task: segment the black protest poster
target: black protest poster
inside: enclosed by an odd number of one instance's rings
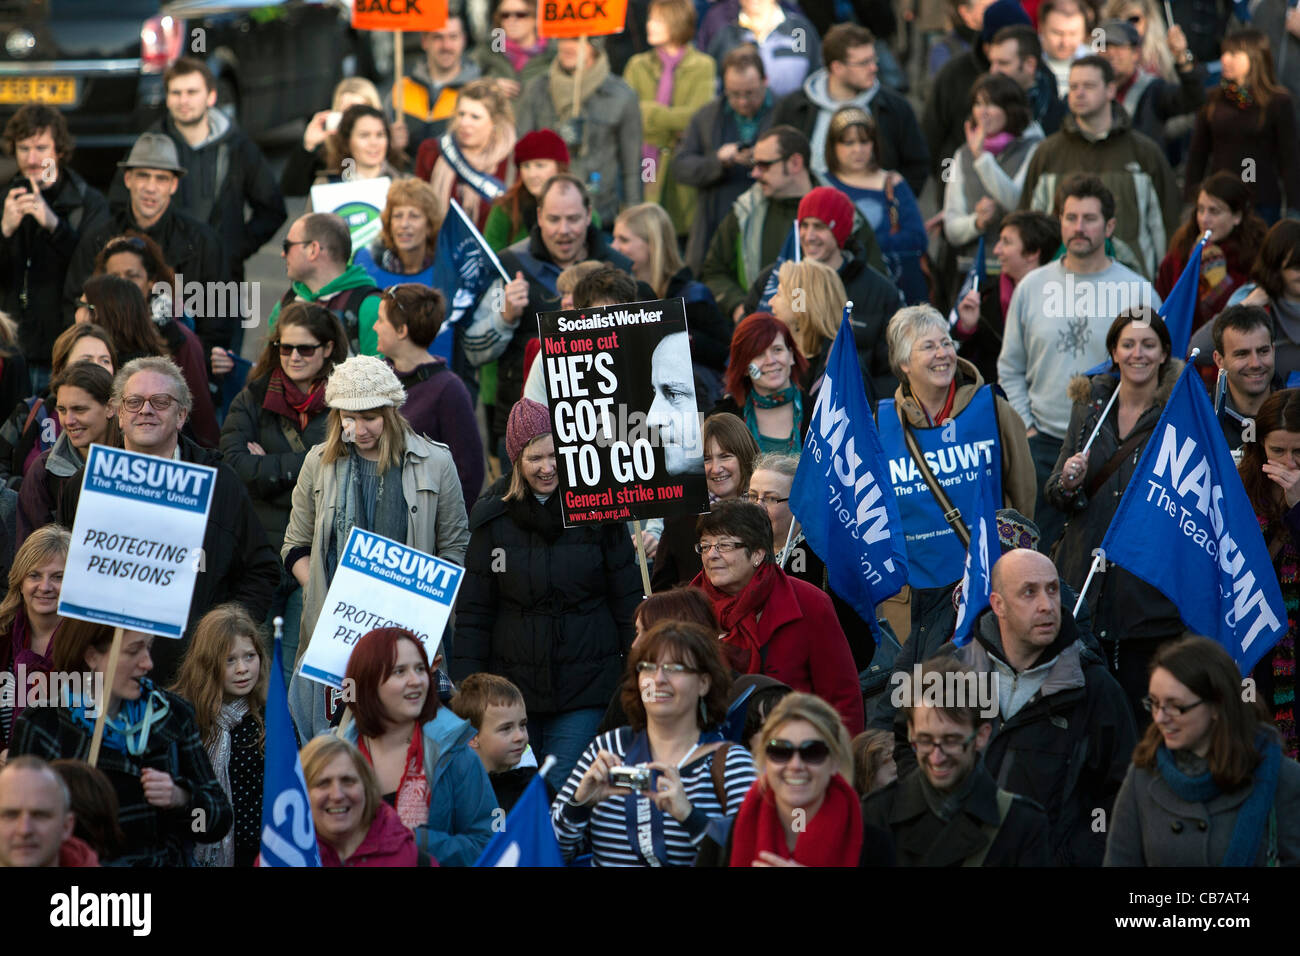
[[[619,522],[707,512],[708,498],[703,469],[703,451],[684,302],[679,298],[542,313],[538,317],[543,372],[554,438],[565,526]]]

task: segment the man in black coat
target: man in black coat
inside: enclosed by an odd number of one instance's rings
[[[186,636],[179,640],[156,640],[151,652],[155,666],[150,677],[161,687],[173,682],[197,621],[216,605],[229,601],[239,602],[256,622],[265,619],[273,594],[280,580],[280,561],[270,547],[243,483],[217,453],[202,448],[179,434],[192,406],[192,396],[179,368],[169,358],[152,356],[133,360],[118,371],[114,381],[113,396],[125,450],[167,458],[179,457],[182,461],[214,467],[217,473],[190,610]],[[73,522],[82,481],[80,472],[66,483],[64,514]],[[128,408],[133,399],[149,399],[164,394],[173,400],[168,408],[159,410],[146,400],[134,412]]]
[[[1048,817],[1036,802],[1001,788],[986,768],[985,755],[993,732],[990,716],[998,712],[990,687],[980,687],[982,676],[951,656],[935,658],[920,669],[920,682],[911,674],[897,687],[907,704],[901,709],[908,743],[920,766],[863,800],[863,824],[889,830],[894,840],[898,866],[1050,866]]]
[[[33,392],[42,394],[49,377],[53,341],[71,319],[62,317],[61,299],[68,269],[81,234],[98,229],[110,219],[105,198],[68,166],[74,146],[62,113],[44,105],[28,105],[20,109],[7,123],[3,136],[4,151],[16,159],[19,170],[5,188],[0,236],[0,306],[18,325],[19,346],[31,375]]]
[[[108,240],[129,231],[143,232],[160,245],[168,265],[188,284],[192,282],[206,283],[225,282],[228,276],[220,237],[211,227],[179,210],[173,200],[186,170],[180,164],[175,143],[162,133],[144,133],[138,138],[126,160],[118,164],[123,171],[128,197],[124,202],[110,204],[110,217],[96,229],[83,231],[72,258],[64,288],[64,316],[71,319],[86,279],[92,274],[96,257]],[[208,355],[214,346],[226,347],[237,324],[237,316],[221,317],[198,317],[196,330]]]
[[[744,45],[731,50],[722,62],[723,94],[696,112],[672,160],[672,174],[679,183],[696,187],[696,213],[686,250],[685,261],[696,275],[700,273],[710,241],[735,201],[752,185],[751,173],[754,141],[771,126],[775,100],[768,87],[762,59],[753,45]]]

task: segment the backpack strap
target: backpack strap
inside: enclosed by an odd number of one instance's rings
[[[985,824],[980,828],[988,834],[988,840],[983,850],[967,859],[963,864],[964,867],[982,867],[992,846],[1005,823],[1015,799],[1012,793],[999,788],[997,793],[998,820],[996,825]]]
[[[1085,490],[1087,497],[1091,500],[1096,493],[1119,468],[1127,457],[1136,450],[1141,443],[1154,431],[1154,425],[1148,428],[1137,430],[1129,437],[1105,463],[1089,483]]]
[[[737,745],[730,741],[723,743],[712,752],[711,774],[714,791],[724,815],[726,814],[727,800],[725,781],[726,759],[730,749]]]
[[[36,398],[30,407],[22,428],[19,435],[26,434],[35,419],[43,407],[43,398]]]

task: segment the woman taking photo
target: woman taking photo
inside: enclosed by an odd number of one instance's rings
[[[1055,557],[1062,580],[1080,592],[1093,560],[1093,549],[1099,547],[1184,364],[1171,356],[1169,334],[1163,320],[1150,309],[1138,307],[1118,315],[1106,335],[1106,350],[1119,373],[1118,380],[1108,372],[1093,376],[1075,376],[1068,388],[1074,406],[1059,460],[1045,487],[1046,500],[1070,517]],[[1177,608],[1160,591],[1118,565],[1111,564],[1093,580],[1087,595],[1094,629],[1112,672],[1130,699],[1139,728],[1147,722],[1139,702],[1145,693],[1148,665],[1159,643],[1182,632],[1183,626]],[[1081,451],[1100,419],[1101,427],[1089,452]],[[1120,392],[1104,419],[1100,418],[1116,389]]]
[[[24,666],[27,674],[47,674],[53,669],[52,660],[54,639],[62,621],[57,611],[70,539],[69,531],[57,524],[35,530],[18,550],[8,576],[8,590],[0,606],[0,671],[8,681],[16,681],[19,665]],[[0,700],[0,758],[9,746],[15,722],[23,711],[15,697]]]
[[[334,367],[325,389],[325,404],[330,408],[325,441],[308,451],[292,494],[292,506],[280,553],[287,568],[304,591],[298,660],[305,654],[348,535],[354,525],[462,566],[469,535],[462,494],[451,453],[415,434],[398,411],[406,395],[390,367],[374,356],[356,356]],[[326,706],[331,690],[295,674],[290,683],[290,707],[301,737],[311,737],[329,728]]]
[[[457,607],[455,653],[451,673],[455,681],[482,670],[508,678],[525,695],[532,745],[540,760],[550,754],[558,759],[552,780],[565,780],[597,728],[622,671],[623,658],[634,637],[634,612],[642,596],[633,547],[625,525],[563,527],[557,461],[547,407],[523,398],[510,412],[506,441],[512,471],[490,486],[474,507],[470,523],[471,535]]]
[[[124,850],[113,862],[121,867],[192,866],[191,844],[220,843],[232,825],[232,808],[214,775],[189,703],[172,693],[156,688],[148,676],[153,664],[150,654],[154,636],[124,630],[115,674],[105,674],[114,637],[111,627],[70,619],[63,624],[52,657],[53,671],[103,675],[107,714],[97,766],[109,779],[118,796],[120,824],[126,838]],[[78,694],[72,694],[58,707],[28,708],[15,725],[9,755],[32,754],[49,761],[65,758],[88,759],[96,719],[94,707]]]
[[[1298,748],[1295,714],[1295,641],[1300,628],[1300,523],[1300,434],[1300,390],[1288,389],[1270,394],[1254,417],[1255,441],[1244,443],[1239,473],[1258,520],[1288,611],[1287,632],[1253,670],[1258,699],[1269,711],[1283,742],[1284,755],[1296,760]]]
[[[1286,205],[1300,205],[1300,168],[1294,160],[1298,138],[1292,96],[1277,82],[1268,39],[1259,30],[1249,29],[1226,35],[1221,44],[1222,81],[1219,88],[1211,92],[1196,117],[1186,165],[1187,200],[1195,200],[1198,186],[1209,174],[1222,171],[1240,177],[1247,168],[1254,172],[1254,208],[1269,226],[1280,220]]]
[[[71,526],[71,520],[65,521],[61,506],[65,484],[81,473],[90,444],[120,445],[120,430],[110,402],[113,379],[111,371],[88,360],[70,364],[51,380],[50,386],[62,430],[52,448],[43,454],[31,465],[20,488],[18,514],[18,545],[38,528],[53,522]]]
[[[798,348],[791,327],[769,313],[753,313],[738,324],[732,337],[729,362],[724,382],[726,393],[711,414],[728,413],[742,418],[761,451],[796,455],[800,453],[811,417],[813,402],[800,384],[808,373],[808,361]]]
[[[701,431],[701,440],[704,450],[703,462],[709,501],[713,502],[737,498],[748,487],[755,461],[760,455],[758,445],[743,421],[734,414],[716,413],[706,418]],[[697,539],[695,528],[697,515],[682,515],[665,519],[663,532],[656,549],[651,581],[653,591],[658,592],[689,582],[699,574],[702,566],[696,547]]]
[[[1219,172],[1211,175],[1199,186],[1193,212],[1172,237],[1167,254],[1161,262],[1155,283],[1156,291],[1163,299],[1167,299],[1201,236],[1208,230],[1212,234],[1203,249],[1193,330],[1207,324],[1227,306],[1230,296],[1248,281],[1254,257],[1264,241],[1268,226],[1253,212],[1250,189],[1237,173]]]
[[[345,680],[356,692],[337,735],[357,746],[366,762],[373,767],[383,801],[395,809],[401,822],[415,833],[417,846],[444,866],[471,866],[491,839],[495,798],[486,770],[468,743],[476,731],[448,707],[440,706],[433,675],[423,644],[408,630],[389,627],[370,631],[359,640],[348,661]]]
[[[1114,805],[1104,865],[1137,867],[1294,866],[1300,863],[1300,764],[1282,755],[1282,743],[1255,701],[1245,702],[1238,667],[1222,646],[1207,638],[1193,635],[1165,644],[1154,656],[1143,705],[1153,719],[1137,746]]]
[[[343,111],[337,129],[325,139],[325,167],[317,176],[313,185],[347,181],[352,182],[387,177],[395,180],[404,176],[401,170],[406,163],[403,152],[394,145],[392,128],[381,109],[365,104],[354,104]],[[306,211],[311,212],[310,199]]]
[[[837,709],[852,734],[863,730],[863,703],[852,655],[829,598],[817,588],[791,577],[775,565],[771,522],[762,507],[742,501],[718,502],[710,513],[701,516],[697,524],[698,546],[704,569],[691,584],[702,589],[711,602],[723,631],[722,650],[730,666],[740,673],[760,673],[775,678],[795,690],[817,694]]]
[[[837,111],[830,120],[826,140],[827,182],[847,195],[871,226],[884,257],[889,276],[909,304],[928,302],[929,291],[921,260],[928,247],[928,237],[915,195],[898,171],[882,169],[879,164],[880,151],[879,130],[872,116],[860,107],[847,107]]]
[[[589,838],[595,866],[691,866],[710,821],[735,814],[755,778],[753,760],[742,746],[726,743],[716,729],[726,715],[731,676],[718,653],[716,635],[705,626],[668,620],[653,627],[630,653],[621,698],[630,725],[596,737],[584,750],[552,807],[552,819],[564,858],[575,858]],[[644,770],[644,786],[621,786],[615,768]]]
[[[526,238],[537,221],[537,196],[546,182],[557,173],[569,171],[570,155],[562,138],[549,128],[528,132],[515,143],[514,158],[517,177],[492,207],[483,230],[484,237],[493,250],[498,252],[510,245]],[[599,227],[599,218],[593,210],[591,222]]]
[[[512,105],[495,80],[483,79],[473,81],[461,88],[456,101],[455,113],[446,133],[440,137],[427,139],[419,146],[415,177],[429,182],[433,190],[440,222],[451,214],[450,201],[454,198],[480,231],[484,229],[492,204],[503,196],[514,177],[512,158],[516,140],[515,121]]]
[[[416,179],[399,179],[390,184],[381,218],[381,234],[368,245],[356,251],[353,262],[365,269],[380,289],[406,282],[431,285],[433,280],[433,265],[440,222],[437,202],[430,186]]]
[[[373,83],[363,77],[345,77],[335,88],[330,108],[316,112],[308,122],[300,143],[291,150],[281,177],[281,190],[285,196],[299,197],[308,195],[311,185],[326,167],[326,144],[337,129],[343,113],[351,106],[359,104],[382,110],[382,101]],[[400,150],[407,148],[407,129],[403,123],[393,129],[395,146]]]
[[[308,742],[299,755],[310,802],[321,865],[325,867],[406,867],[427,866],[431,861],[417,849],[414,833],[403,825],[396,811],[383,801],[374,771],[353,745],[334,736],[320,736]]]
[[[264,718],[270,669],[268,656],[258,628],[241,604],[229,603],[218,606],[203,616],[196,627],[172,691],[192,705],[196,724],[218,782],[233,810],[234,823],[221,841],[196,848],[196,861],[200,866],[252,867],[261,849],[264,754]]]

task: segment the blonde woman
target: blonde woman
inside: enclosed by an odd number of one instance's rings
[[[1142,40],[1139,68],[1172,83],[1178,83],[1176,65],[1167,40],[1169,26],[1165,22],[1161,7],[1153,0],[1110,0],[1105,8],[1103,20],[1119,19],[1129,23],[1136,29]]]
[[[824,373],[831,346],[840,326],[847,295],[843,283],[835,270],[816,260],[806,259],[799,263],[788,261],[782,264],[778,274],[778,288],[770,303],[772,312],[790,327],[800,351],[808,359],[809,367],[801,384],[811,395]],[[871,349],[855,342],[864,384],[868,388],[871,381],[870,366]]]
[[[305,654],[349,532],[355,526],[404,543],[423,552],[463,565],[469,534],[464,501],[454,460],[444,445],[432,443],[416,434],[399,411],[407,396],[395,373],[381,358],[358,355],[336,366],[325,389],[325,401],[330,409],[326,440],[308,452],[292,496],[292,508],[281,551],[285,564],[304,590],[298,659]],[[295,675],[290,684],[291,710],[301,736],[307,738],[328,729],[327,688]]]
[[[447,131],[441,137],[426,139],[419,147],[416,165],[416,178],[430,182],[438,207],[440,223],[447,215],[451,199],[456,199],[481,232],[484,228],[493,203],[504,195],[514,178],[513,153],[516,141],[515,118],[511,104],[496,81],[483,79],[472,82],[460,89],[453,118]]]
[[[715,384],[720,383],[720,375],[726,364],[732,330],[718,309],[712,292],[694,277],[692,270],[682,260],[672,219],[662,207],[653,203],[643,203],[624,210],[614,222],[612,247],[632,261],[634,276],[652,287],[660,298],[684,298],[694,360],[714,372]]]

